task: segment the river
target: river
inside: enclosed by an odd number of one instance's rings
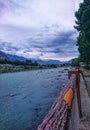
[[[38,125],[39,124],[40,124],[42,120],[49,110],[59,93],[62,89],[63,88],[63,84],[65,84],[68,78],[67,73],[68,72],[67,68],[60,67],[60,68],[53,69],[37,70],[21,72],[11,73],[0,74],[0,130],[36,130]]]

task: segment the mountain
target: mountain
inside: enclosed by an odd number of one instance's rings
[[[71,64],[73,59],[72,59],[68,61],[66,61],[66,64]]]
[[[13,61],[18,60],[22,61],[26,61],[26,58],[25,58],[21,56],[14,55],[10,54],[6,54],[9,59],[9,60]]]
[[[9,60],[13,61],[17,60],[24,61],[28,60],[32,60],[32,62],[36,62],[40,64],[61,64],[64,63],[58,60],[48,60],[34,59],[35,58],[28,59],[21,56],[14,55],[10,54],[6,54],[9,59]]]
[[[9,59],[5,53],[1,51],[0,52],[0,60],[9,60]]]
[[[42,65],[51,64],[49,65],[53,64],[58,65],[65,64],[69,64],[73,61],[72,60],[66,61],[62,61],[64,62],[57,60],[52,60],[50,59],[46,60],[36,59],[33,58],[29,59],[22,57],[24,56],[19,56],[5,53],[0,51],[0,58],[3,59],[7,59],[11,61],[19,60],[22,61],[31,60],[32,62],[36,62]]]
[[[38,63],[45,64],[54,64],[57,65],[62,64],[64,63],[58,60],[54,60],[48,59],[50,60],[37,60]]]
[[[71,64],[73,59],[67,61],[63,61],[63,64]]]

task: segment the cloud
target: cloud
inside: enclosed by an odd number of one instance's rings
[[[1,38],[0,44],[0,48],[1,50],[11,54],[21,55],[30,58],[34,58],[49,59],[47,58],[54,59],[59,59],[64,60],[72,58],[78,56],[78,53],[76,45],[76,40],[77,34],[73,28],[75,16],[74,18],[74,8],[73,1],[61,0],[0,0],[0,40]],[[79,4],[77,0],[75,2],[75,8],[77,8]]]
[[[2,15],[2,18],[1,23],[6,24],[19,25],[17,26],[38,27],[48,25],[52,25],[54,24],[63,26],[61,27],[66,29],[73,28],[74,21],[74,17],[73,2],[65,0],[66,1],[60,0],[27,0],[4,0],[6,1],[0,0],[0,10],[2,10],[0,14]],[[72,22],[72,27],[71,25]]]
[[[27,33],[25,33],[25,31],[27,32],[27,28],[26,30],[24,29],[24,35],[21,27],[21,31],[17,29],[14,30],[12,27],[11,28],[7,27],[7,33],[8,31],[10,32],[6,34],[8,38],[8,34],[9,34],[9,38],[8,40],[9,42],[1,40],[0,45],[1,50],[8,53],[13,54],[19,55],[22,56],[29,58],[33,58],[50,59],[55,59],[62,60],[66,59],[66,60],[77,56],[78,54],[78,52],[76,46],[76,39],[77,33],[74,31],[73,30],[69,31],[65,31],[61,32],[57,31],[54,29],[48,27],[47,31],[46,32],[46,27],[43,28],[37,31],[38,30],[35,30],[31,31],[31,30]],[[16,35],[15,37],[14,32],[20,38],[18,42],[16,39]],[[12,28],[13,30],[13,34],[11,38],[10,40],[10,38],[11,32],[12,34]],[[27,38],[26,35],[26,34],[27,34]],[[54,31],[51,31],[52,30]]]

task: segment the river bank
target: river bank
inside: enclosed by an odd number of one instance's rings
[[[4,73],[15,72],[26,71],[33,70],[44,69],[57,68],[57,66],[55,65],[40,65],[36,66],[26,65],[19,65],[5,64],[0,64],[0,73]]]

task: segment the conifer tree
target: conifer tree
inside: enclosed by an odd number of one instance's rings
[[[75,21],[76,23],[75,30],[76,28],[79,33],[79,37],[78,35],[77,41],[78,49],[80,53],[80,57],[83,62],[86,63],[87,66],[89,66],[90,62],[90,0],[84,0],[83,3],[81,3],[78,10],[75,14],[77,20]]]

